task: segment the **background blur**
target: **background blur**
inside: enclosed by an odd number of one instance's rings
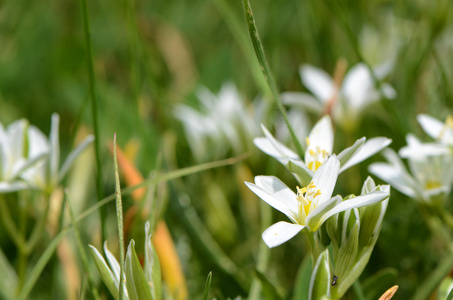
[[[119,145],[126,150],[139,171],[146,176],[154,169],[171,170],[201,163],[194,155],[182,123],[174,115],[178,103],[200,108],[198,92],[202,85],[217,94],[225,82],[234,83],[251,116],[257,111],[252,109],[258,102],[271,103],[249,40],[241,1],[130,0],[114,1],[99,0],[88,2],[99,116],[101,154],[106,196],[114,191],[112,159],[108,146],[116,131]],[[390,147],[396,150],[405,145],[405,135],[411,131],[424,140],[429,140],[416,121],[417,113],[427,113],[443,121],[453,111],[453,8],[450,1],[384,1],[282,1],[260,0],[251,3],[268,60],[280,91],[307,91],[302,85],[298,71],[301,64],[309,63],[333,75],[339,58],[345,59],[349,68],[363,60],[373,67],[390,60],[394,67],[386,80],[398,92],[395,100],[385,100],[367,112],[357,130],[348,134],[337,127],[334,150],[338,152],[360,137],[386,136],[394,140]],[[48,135],[51,115],[55,111],[61,116],[60,139],[63,156],[80,140],[76,136],[93,132],[86,54],[80,5],[77,1],[40,1],[4,0],[0,6],[0,121],[5,125],[24,117]],[[250,283],[241,280],[252,275],[261,238],[259,199],[244,188],[243,180],[252,181],[254,175],[276,175],[292,186],[297,185],[285,168],[255,149],[249,138],[240,153],[248,151],[250,157],[240,164],[188,176],[162,186],[162,216],[166,220],[178,249],[192,300],[201,297],[207,274],[213,270],[212,294],[219,299],[247,296]],[[361,280],[382,269],[393,268],[396,272],[388,286],[397,284],[401,287],[394,299],[408,299],[421,281],[433,270],[445,249],[438,244],[420,217],[419,207],[410,199],[393,189],[379,240]],[[293,288],[298,267],[307,253],[304,238],[297,238],[271,251],[266,275],[286,291]],[[241,270],[241,275],[225,272],[213,258],[206,259],[206,249],[196,237],[197,233],[188,229],[184,205],[194,207],[205,228],[225,253]],[[65,283],[59,278],[58,259],[54,258],[36,288],[36,299],[56,299],[64,295]],[[383,159],[379,154],[342,174],[335,192],[344,195],[360,192],[359,188],[368,174],[367,165]],[[94,177],[78,175],[72,172],[67,186],[85,178],[77,206],[79,212],[96,202]],[[88,228],[99,223],[94,215],[82,225],[86,243],[101,244],[100,233]],[[265,119],[257,120],[274,129],[279,118],[275,108],[270,107]],[[205,162],[241,154],[227,148],[222,154],[209,156],[210,147],[207,142]],[[107,205],[110,236],[116,235],[114,203]],[[14,256],[6,237],[0,233],[0,244],[5,253]],[[87,158],[83,165],[86,174],[93,174],[95,167],[93,158]],[[320,116],[299,112],[308,124],[314,124]],[[284,215],[273,211],[273,220],[285,220]],[[142,232],[143,223],[138,223],[135,231]],[[125,210],[131,198],[125,197]]]

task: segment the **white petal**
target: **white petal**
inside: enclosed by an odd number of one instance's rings
[[[262,124],[262,129],[266,137],[267,138],[255,138],[254,141],[255,145],[261,150],[267,154],[279,160],[282,164],[286,164],[290,159],[300,160],[299,156],[294,152],[275,139],[269,131]]]
[[[293,205],[297,201],[296,194],[278,180],[274,180],[275,186],[270,185],[266,182],[266,184],[261,183],[270,190],[263,189],[264,188],[252,183],[246,182],[245,183],[254,193],[267,203],[276,209],[283,213],[294,222],[297,222],[297,205]],[[263,181],[268,181],[272,181],[272,179],[262,180]],[[258,182],[261,180],[255,178]]]
[[[343,85],[341,90],[345,97],[350,107],[357,109],[366,105],[368,101],[372,99],[370,96],[370,91],[374,85],[371,75],[366,65],[362,63],[360,63],[355,66],[346,74]]]
[[[331,198],[325,201],[320,205],[313,210],[309,214],[305,220],[305,224],[310,228],[310,231],[315,231],[323,224],[320,221],[323,215],[328,211],[334,207],[340,202],[342,201],[342,200],[341,196],[337,195],[337,196]]]
[[[300,66],[299,72],[302,82],[306,88],[316,96],[321,102],[325,104],[332,96],[334,92],[334,85],[331,77],[327,73],[320,69],[307,64]]]
[[[422,159],[427,156],[432,156],[450,154],[450,149],[446,146],[434,143],[423,143],[416,147],[412,146],[406,146],[400,149],[398,153],[403,158]]]
[[[417,119],[424,131],[434,139],[438,139],[444,127],[444,123],[428,115],[424,114],[418,114]]]
[[[332,209],[322,216],[320,220],[320,224],[324,223],[327,219],[333,215],[350,209],[357,208],[365,206],[374,204],[383,200],[389,197],[389,193],[384,192],[380,191],[376,191],[369,194],[363,195],[350,199],[343,201],[337,205]]]
[[[332,155],[328,160],[328,161],[321,165],[315,173],[312,181],[316,188],[320,190],[321,194],[316,199],[316,206],[320,206],[323,203],[331,198],[332,193],[335,186],[338,175],[339,174],[340,164],[336,156]]]
[[[383,149],[389,145],[393,140],[383,137],[377,137],[369,140],[365,142],[363,146],[341,167],[341,172],[361,162],[375,154]]]
[[[324,150],[331,154],[333,149],[333,138],[334,140],[333,132],[332,123],[331,119],[329,115],[325,115],[315,125],[310,133],[309,137],[309,145],[307,145],[306,158],[306,162],[309,155],[309,148],[315,151],[319,147],[320,150]]]
[[[290,223],[281,221],[272,225],[263,232],[262,237],[267,246],[271,248],[278,246],[292,238],[303,229],[305,226]]]
[[[299,108],[310,112],[317,113],[321,113],[323,109],[323,104],[311,95],[305,93],[293,92],[286,92],[281,94],[281,99],[284,104],[295,108]]]
[[[368,168],[371,173],[380,178],[402,193],[412,198],[416,198],[419,193],[416,187],[416,183],[413,178],[408,175],[408,174],[398,167],[389,164],[383,163],[374,163]]]

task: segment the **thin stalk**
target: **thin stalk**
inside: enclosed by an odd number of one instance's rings
[[[358,300],[365,300],[365,297],[361,286],[358,280],[356,280],[353,284],[352,286],[354,291],[356,295]]]
[[[255,52],[257,58],[261,67],[264,76],[270,88],[275,102],[278,107],[288,129],[293,143],[299,156],[304,158],[304,151],[300,142],[294,132],[291,126],[287,117],[286,111],[281,101],[279,92],[276,84],[271,73],[258,32],[256,26],[255,21],[252,10],[250,5],[249,0],[243,0],[243,7],[249,31],[250,36]]]
[[[19,289],[20,289],[24,281],[28,260],[28,253],[26,245],[23,247],[18,247],[18,256],[17,271],[19,279]],[[27,208],[26,201],[20,192],[19,201],[19,226],[20,236],[24,237],[26,236],[27,218]]]
[[[30,236],[28,240],[25,249],[26,254],[30,254],[36,245],[36,244],[40,239],[45,229],[45,227],[48,217],[50,206],[50,195],[45,195],[46,201],[44,211],[41,215]]]
[[[101,159],[100,152],[100,145],[101,137],[99,129],[99,123],[97,109],[97,103],[95,79],[92,48],[88,12],[86,0],[80,0],[83,23],[87,57],[87,68],[89,80],[90,95],[91,99],[93,124],[95,139],[94,143],[95,149],[96,167],[97,165],[96,188],[98,201],[103,198],[104,192],[103,192]],[[104,241],[106,237],[105,224],[105,218],[106,212],[104,207],[100,211],[102,239]]]
[[[100,300],[100,296],[90,272],[90,269],[87,255],[83,245],[79,229],[75,219],[74,213],[71,205],[69,200],[68,205],[69,214],[76,241],[76,243],[80,256],[82,263],[88,282],[88,284],[93,296],[95,300]],[[65,197],[69,198],[67,190],[65,192]]]
[[[114,158],[115,180],[116,207],[117,214],[118,232],[119,237],[120,257],[120,266],[119,295],[119,299],[122,300],[124,293],[124,281],[122,280],[123,276],[124,268],[124,240],[123,217],[123,211],[121,194],[121,190],[119,176],[117,156],[116,147],[116,134],[114,134],[113,149]]]

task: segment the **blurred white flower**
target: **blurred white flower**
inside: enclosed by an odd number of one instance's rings
[[[383,200],[389,196],[388,192],[377,191],[350,199],[343,202],[341,196],[331,197],[340,169],[340,164],[336,156],[332,155],[326,162],[318,168],[314,174],[312,181],[305,187],[301,188],[297,187],[297,194],[295,193],[276,177],[270,176],[259,176],[255,177],[255,184],[246,182],[246,185],[257,195],[271,206],[285,214],[293,222],[290,223],[282,221],[275,224],[266,229],[262,236],[266,244],[270,247],[275,247],[289,240],[302,230],[317,231],[326,220],[333,215],[346,210],[376,203]]]
[[[429,203],[435,198],[444,198],[450,193],[453,180],[453,157],[447,152],[445,147],[437,144],[423,144],[414,135],[408,135],[407,140],[408,146],[404,147],[399,151],[399,155],[404,158],[407,158],[410,172],[406,168],[398,155],[393,150],[387,149],[382,152],[389,163],[375,163],[369,166],[369,171],[390,184],[402,193],[410,197],[424,202]]]
[[[450,147],[453,147],[453,116],[449,115],[446,119],[445,123],[442,122],[428,115],[424,114],[418,114],[417,119],[425,132],[434,139],[443,145]]]
[[[48,149],[45,144],[46,138],[37,128],[29,124],[27,120],[21,119],[10,124],[5,130],[2,124],[0,124],[0,192],[3,193],[16,191],[28,188],[26,183],[19,179],[20,174],[41,160],[47,155]]]
[[[93,135],[88,136],[80,145],[69,154],[61,168],[59,168],[60,160],[59,129],[59,118],[58,114],[53,114],[52,118],[50,136],[47,140],[37,128],[36,131],[29,140],[30,146],[30,152],[39,153],[48,153],[47,158],[39,161],[31,167],[24,170],[20,175],[21,178],[26,181],[27,184],[33,188],[50,193],[64,177],[72,164],[77,157],[94,139]]]
[[[255,138],[254,142],[257,147],[267,154],[275,158],[285,165],[292,172],[297,174],[302,184],[308,184],[313,176],[315,171],[326,161],[333,152],[333,143],[334,137],[331,119],[326,115],[318,121],[306,139],[306,149],[304,155],[304,159],[275,139],[266,128],[262,126],[265,136],[264,138]],[[391,143],[390,139],[382,137],[373,138],[367,141],[365,136],[358,140],[350,147],[342,151],[338,156],[341,165],[340,172],[341,172],[366,159],[380,151]]]
[[[305,110],[310,110],[319,114],[330,110],[331,104],[332,114],[335,122],[346,129],[351,129],[357,126],[363,114],[363,110],[371,104],[379,100],[381,96],[375,85],[372,75],[365,64],[360,63],[355,66],[346,74],[341,86],[330,76],[323,70],[307,64],[302,65],[299,70],[302,83],[314,96],[306,93],[292,92],[287,92],[282,94],[283,103],[296,107],[301,107]],[[381,65],[373,70],[376,78],[380,81],[391,72],[391,63],[387,63]],[[396,92],[388,83],[380,83],[381,89],[386,98],[391,99],[396,98]]]
[[[219,93],[215,95],[205,88],[200,88],[197,94],[201,104],[200,111],[187,105],[179,105],[175,108],[174,113],[175,117],[181,121],[183,125],[189,145],[195,157],[198,161],[203,161],[212,159],[212,155],[216,156],[224,156],[228,151],[232,150],[235,155],[243,152],[248,149],[247,144],[250,139],[258,134],[259,130],[257,125],[236,88],[233,84],[224,84]]]

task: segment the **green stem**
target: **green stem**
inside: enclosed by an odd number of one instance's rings
[[[45,229],[45,227],[48,217],[50,206],[50,195],[45,195],[46,201],[44,211],[41,215],[30,236],[28,240],[25,249],[26,254],[30,254],[33,250],[37,243],[40,239]]]
[[[114,134],[113,150],[114,158],[115,180],[116,207],[117,216],[118,230],[119,239],[120,255],[120,274],[119,299],[122,300],[124,292],[124,281],[122,280],[123,276],[124,268],[124,240],[123,217],[123,210],[121,194],[121,190],[119,176],[117,157],[116,146],[116,134]]]
[[[291,126],[287,117],[286,111],[281,101],[279,92],[272,75],[269,67],[259,35],[256,26],[252,10],[250,5],[249,0],[243,0],[243,7],[251,39],[255,52],[257,58],[261,67],[264,76],[271,90],[274,100],[278,107],[288,129],[293,143],[297,151],[298,155],[302,158],[304,157],[304,151],[302,146],[300,142],[294,132]]]
[[[8,235],[9,235],[13,242],[16,246],[17,247],[21,249],[25,249],[26,245],[26,242],[24,237],[15,224],[12,218],[11,219],[12,214],[11,214],[7,204],[5,203],[6,199],[2,198],[0,200],[0,218],[3,224]]]
[[[87,255],[83,245],[80,233],[74,214],[70,201],[68,201],[68,206],[71,223],[73,228],[76,241],[77,248],[78,248],[83,267],[87,276],[88,284],[93,296],[95,300],[100,300],[100,296],[90,272],[90,269]],[[66,190],[65,195],[69,198]]]
[[[88,12],[86,0],[80,0],[82,16],[84,28],[84,34],[86,46],[87,60],[87,68],[89,79],[89,84],[92,109],[92,114],[95,139],[94,143],[95,149],[95,154],[97,170],[96,183],[96,188],[98,201],[103,198],[102,169],[101,163],[100,148],[101,135],[99,129],[99,123],[97,109],[97,105],[96,90],[94,69],[92,47]],[[106,214],[105,207],[100,209],[102,240],[105,240],[106,236],[105,225],[105,216]]]
[[[25,243],[25,247],[18,247],[18,262],[17,266],[19,281],[19,291],[21,288],[25,277],[28,260],[29,253]],[[26,236],[27,220],[27,208],[26,201],[24,198],[22,193],[19,193],[19,226],[20,236],[24,237]]]
[[[320,241],[316,232],[306,231],[305,230],[306,236],[310,245],[312,260],[313,268],[318,258],[322,253],[325,249],[325,248],[321,241]]]

